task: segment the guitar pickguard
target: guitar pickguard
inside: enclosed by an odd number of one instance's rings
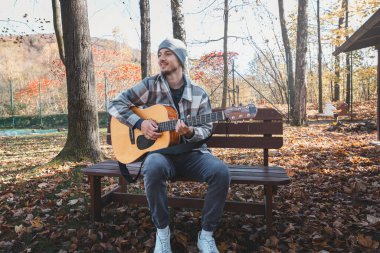
[[[137,143],[136,143],[139,150],[143,150],[148,148],[152,146],[152,144],[153,146],[155,142],[154,140],[150,140],[146,138],[142,135],[141,135],[137,137]]]

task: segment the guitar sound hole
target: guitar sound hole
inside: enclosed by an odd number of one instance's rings
[[[137,145],[138,149],[143,150],[148,148],[152,146],[155,142],[156,141],[147,139],[142,135],[141,135],[137,137]]]

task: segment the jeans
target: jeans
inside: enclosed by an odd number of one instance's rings
[[[164,155],[156,153],[150,154],[146,157],[143,170],[145,190],[153,222],[157,228],[164,228],[169,225],[169,217],[167,193],[167,185],[166,181],[179,176],[188,178],[200,182],[206,182],[208,187],[202,212],[202,229],[209,231],[215,231],[219,220],[222,214],[230,183],[230,174],[227,166],[220,160],[209,153],[203,153],[196,150],[178,155]]]

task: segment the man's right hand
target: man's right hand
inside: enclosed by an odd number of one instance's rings
[[[162,135],[162,133],[158,133],[158,127],[157,123],[153,120],[149,119],[145,120],[141,123],[141,130],[146,138],[151,140],[155,140]]]

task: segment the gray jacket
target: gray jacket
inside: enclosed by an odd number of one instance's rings
[[[160,104],[172,106],[175,110],[174,100],[172,99],[168,83],[162,75],[159,75],[151,77],[147,77],[133,87],[122,92],[109,102],[107,111],[121,122],[132,128],[140,118],[131,109],[132,106],[147,107],[157,104]],[[202,88],[195,84],[184,74],[185,86],[183,95],[179,103],[180,112],[176,112],[179,114],[181,119],[185,119],[189,114],[191,117],[199,115],[210,114],[212,111],[210,101],[208,95]],[[194,142],[202,140],[210,136],[212,129],[212,123],[207,123],[194,127],[194,135],[191,139],[183,138],[185,142]],[[202,146],[202,150],[204,150],[206,146]]]

